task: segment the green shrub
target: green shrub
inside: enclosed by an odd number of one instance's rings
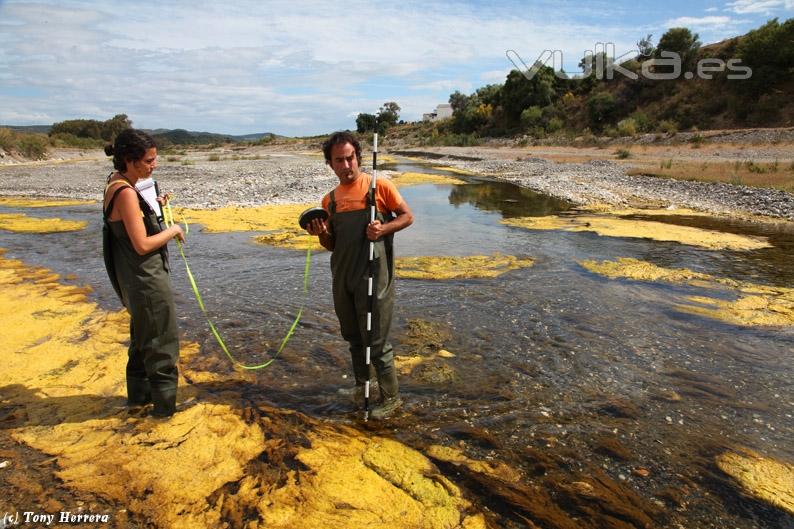
[[[47,151],[48,143],[46,137],[32,134],[26,134],[24,135],[20,135],[17,146],[20,153],[28,158],[37,160],[45,157]]]
[[[618,159],[626,159],[631,157],[631,153],[629,150],[625,149],[618,149],[615,153]]]
[[[704,135],[703,137],[700,133],[696,133],[687,141],[692,144],[694,148],[698,148],[706,141]]]
[[[538,106],[530,106],[522,111],[520,118],[522,125],[526,128],[530,128],[539,126],[542,122],[543,110]]]
[[[677,133],[678,129],[677,124],[672,120],[662,120],[658,125],[658,131],[666,133],[673,134]]]
[[[208,156],[208,161],[220,161],[221,159],[219,155],[217,154],[212,154]]]
[[[563,119],[556,117],[551,118],[546,126],[546,132],[553,133],[557,132],[563,128],[564,124]]]
[[[5,128],[0,128],[0,148],[6,151],[10,151],[16,148],[17,143],[17,139],[15,133],[9,129]]]
[[[627,118],[618,122],[617,127],[618,132],[622,136],[633,136],[637,134],[637,126],[635,120],[632,118]]]
[[[614,112],[617,107],[617,103],[615,98],[612,94],[605,92],[601,92],[590,97],[587,101],[587,105],[591,124],[595,129],[600,130],[609,120],[609,116]]]
[[[79,137],[71,133],[66,133],[62,132],[60,133],[52,134],[50,137],[50,142],[53,146],[60,147],[71,147],[83,149],[90,149],[102,147],[104,144],[104,140],[85,137]]]
[[[644,133],[649,132],[653,130],[653,125],[651,120],[646,113],[641,111],[637,111],[630,116],[633,120],[635,124],[637,131]]]

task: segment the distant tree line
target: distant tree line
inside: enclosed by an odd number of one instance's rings
[[[71,135],[78,138],[84,138],[109,142],[113,141],[120,132],[132,126],[132,123],[126,114],[119,114],[108,120],[102,121],[87,119],[78,119],[70,120],[54,123],[49,133],[51,137],[59,135]]]

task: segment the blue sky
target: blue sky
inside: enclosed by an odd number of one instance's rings
[[[590,1],[482,2],[414,1],[373,3],[348,0],[343,2],[259,1],[206,2],[202,0],[152,1],[0,0],[0,124],[31,125],[78,118],[105,119],[124,112],[141,128],[181,128],[232,134],[271,132],[287,135],[319,134],[338,129],[355,128],[355,116],[360,112],[374,113],[385,101],[395,101],[401,106],[403,119],[419,119],[456,90],[468,93],[489,83],[502,82],[512,66],[504,52],[514,50],[528,65],[545,49],[562,49],[566,70],[572,72],[584,52],[599,42],[614,42],[617,56],[634,48],[637,41],[651,32],[654,44],[669,27],[685,26],[698,33],[704,44],[745,33],[777,16],[781,21],[794,16],[794,0],[746,0]]]

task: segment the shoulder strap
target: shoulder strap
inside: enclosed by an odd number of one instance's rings
[[[334,190],[331,190],[329,194],[329,200],[328,209],[331,216],[333,216],[336,212],[336,204],[335,199]]]
[[[132,186],[127,183],[122,183],[124,184],[120,186],[114,191],[106,209],[103,212],[103,217],[106,222],[109,216],[112,211],[115,200],[120,192],[125,189]],[[111,186],[114,182],[107,184],[106,190]]]
[[[127,187],[132,188],[135,192],[138,198],[139,206],[142,212],[146,215],[154,213],[153,209],[140,193],[138,189],[125,179],[126,183],[118,188],[114,193],[108,206],[107,210],[103,212],[103,215],[106,220],[112,210],[112,206],[115,199],[119,192]],[[120,181],[114,181],[107,185],[106,189],[114,183]]]

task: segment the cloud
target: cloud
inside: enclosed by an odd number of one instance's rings
[[[727,4],[727,8],[731,11],[738,14],[769,14],[779,10],[790,10],[794,9],[794,0],[738,0]]]
[[[665,23],[668,27],[685,27],[698,29],[701,28],[719,28],[731,24],[733,21],[729,16],[706,16],[704,17],[680,17],[669,20]]]
[[[414,90],[425,90],[435,92],[442,91],[448,94],[457,90],[463,92],[467,93],[472,90],[472,86],[471,82],[455,79],[444,79],[416,85],[411,85],[410,88]]]
[[[480,79],[484,82],[489,83],[504,83],[509,72],[509,69],[502,70],[493,70],[484,72],[480,74]]]

